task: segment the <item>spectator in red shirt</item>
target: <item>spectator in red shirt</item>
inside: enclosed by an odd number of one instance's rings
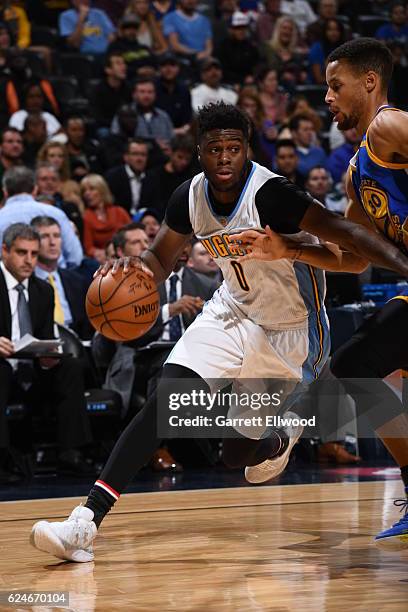
[[[102,176],[95,174],[90,174],[81,181],[81,194],[85,202],[87,208],[84,214],[84,249],[87,255],[96,259],[100,264],[106,260],[105,247],[107,243],[120,228],[131,221],[127,212],[120,206],[113,205],[113,197],[106,182]]]

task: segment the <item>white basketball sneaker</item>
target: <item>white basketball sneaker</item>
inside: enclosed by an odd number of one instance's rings
[[[289,442],[287,448],[282,454],[270,459],[268,459],[257,465],[253,466],[249,466],[245,468],[245,477],[248,482],[255,484],[266,482],[279,476],[285,469],[289,460],[290,454],[294,445],[302,435],[304,427],[301,425],[292,425],[292,424],[283,428],[283,430],[289,438]],[[282,417],[293,420],[295,419],[299,420],[299,416],[294,413],[289,411]]]
[[[97,528],[93,520],[94,514],[92,510],[81,505],[74,509],[68,519],[62,522],[56,522],[40,521],[34,524],[30,536],[30,543],[36,548],[42,551],[47,552],[61,559],[83,563],[93,561],[94,557],[92,543],[97,534]]]

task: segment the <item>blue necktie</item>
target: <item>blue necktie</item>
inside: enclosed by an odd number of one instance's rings
[[[180,314],[172,318],[169,323],[169,333],[171,341],[178,341],[182,334],[181,322],[180,319]],[[177,301],[177,282],[180,280],[177,274],[173,274],[170,278],[170,285],[169,302],[172,303]]]

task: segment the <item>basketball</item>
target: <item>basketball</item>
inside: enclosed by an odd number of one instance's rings
[[[89,319],[94,328],[107,338],[117,341],[126,341],[138,339],[151,329],[157,319],[159,311],[159,296],[155,281],[140,269],[132,268],[125,274],[122,269],[114,275],[109,272],[106,276],[99,275],[93,281],[88,290],[86,298],[86,311]]]

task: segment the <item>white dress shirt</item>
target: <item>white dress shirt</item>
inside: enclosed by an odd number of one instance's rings
[[[125,164],[125,168],[130,184],[132,196],[132,206],[130,212],[131,215],[135,214],[139,205],[142,185],[142,182],[145,176],[145,173],[141,173],[140,175],[136,175],[134,171],[130,167],[128,164]]]
[[[170,276],[165,282],[165,286],[167,299],[167,303],[163,305],[161,310],[164,329],[163,334],[162,332],[161,340],[166,341],[170,341],[170,332],[168,323],[171,319],[169,312],[170,286],[170,278],[175,275],[178,275],[179,281],[176,285],[176,289],[177,301],[182,297],[182,283],[184,271],[184,265],[177,273],[173,272]],[[185,330],[182,316],[178,315],[180,317],[181,325],[181,330],[183,334]]]

